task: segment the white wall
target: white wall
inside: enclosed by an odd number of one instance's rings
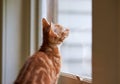
[[[29,29],[28,31],[29,27],[29,16],[30,18],[29,11],[29,0],[3,0],[4,2],[4,23],[3,27],[4,25],[3,32],[3,73],[2,71],[3,75],[3,83],[1,84],[13,84],[14,79],[15,81],[16,75],[17,75],[20,68],[26,57],[28,56],[29,52]]]
[[[3,18],[2,37],[2,66],[2,84],[13,84],[13,82],[18,74],[19,70],[23,64],[27,57],[34,53],[38,48],[39,45],[40,47],[41,41],[41,34],[40,23],[41,16],[40,18],[41,10],[40,12],[41,6],[41,0],[2,0],[3,2]]]
[[[3,4],[2,6],[2,1],[0,1],[0,84],[1,84],[1,80],[2,82],[1,78],[2,80],[2,8]]]

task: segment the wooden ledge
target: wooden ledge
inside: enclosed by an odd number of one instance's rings
[[[81,78],[78,76],[72,74],[66,73],[61,72],[59,79],[59,80],[58,84],[92,84],[92,83],[91,79],[85,78]]]

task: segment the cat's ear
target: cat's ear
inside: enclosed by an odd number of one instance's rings
[[[42,20],[43,29],[50,27],[50,25],[48,21],[44,18]]]
[[[50,26],[50,27],[53,31],[54,28],[54,25],[51,21]]]

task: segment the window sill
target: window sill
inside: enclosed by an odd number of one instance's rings
[[[58,84],[92,84],[92,80],[87,78],[82,78],[78,76],[67,73],[65,73],[61,72]]]

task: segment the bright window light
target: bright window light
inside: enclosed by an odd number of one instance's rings
[[[70,30],[70,34],[68,38],[66,39],[61,47],[62,61],[62,68],[61,70],[62,72],[74,74],[79,76],[82,77],[92,78],[92,63],[91,65],[92,57],[92,22],[92,0],[56,0],[51,0],[51,3],[52,4],[48,5],[50,2],[49,0],[42,0],[42,17],[47,17],[51,18],[55,17],[57,22],[58,23],[64,26],[69,28]],[[49,6],[51,6],[56,10],[51,10]],[[53,16],[51,16],[48,14],[46,13],[49,13]],[[56,15],[54,17],[54,14],[58,14]],[[55,8],[56,6],[57,4],[57,8]],[[54,2],[56,3],[53,3]]]
[[[75,74],[81,77],[87,77],[91,78],[92,76],[92,69],[91,58],[91,54],[92,36],[92,5],[92,1],[90,0],[58,0],[58,23],[70,28],[70,34],[68,38],[63,44],[61,48],[63,62],[62,60],[62,72],[70,73]]]

